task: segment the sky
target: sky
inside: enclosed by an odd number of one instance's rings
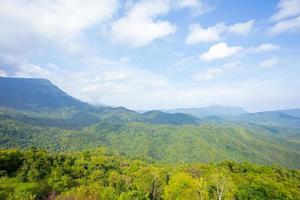
[[[258,111],[293,108],[300,107],[300,0],[180,0],[11,0],[0,0],[0,77],[28,77],[48,79],[67,93],[81,100],[95,104],[122,106],[132,109],[142,110],[187,107],[199,107],[211,105],[240,106],[249,111]]]

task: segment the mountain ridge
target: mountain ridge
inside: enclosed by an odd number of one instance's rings
[[[105,146],[115,153],[123,154],[130,157],[142,156],[157,160],[175,163],[180,162],[216,162],[231,159],[239,162],[246,161],[268,165],[279,164],[291,168],[300,167],[300,119],[287,113],[297,116],[298,110],[292,110],[250,113],[245,113],[240,115],[216,116],[211,115],[200,118],[184,113],[166,113],[159,110],[150,111],[142,114],[123,107],[115,107],[95,106],[82,102],[71,97],[48,81],[41,79],[34,79],[40,86],[21,79],[23,89],[16,88],[12,83],[9,89],[3,90],[4,85],[2,80],[0,91],[4,99],[0,100],[0,148],[28,148],[32,147],[43,148],[53,151],[75,151]],[[50,107],[48,99],[42,103],[50,94]],[[2,91],[11,91],[5,96]],[[30,96],[29,102],[24,96]],[[10,104],[4,104],[11,100]],[[56,102],[55,98],[61,99]],[[57,105],[51,103],[59,102]],[[14,104],[18,100],[19,104]]]

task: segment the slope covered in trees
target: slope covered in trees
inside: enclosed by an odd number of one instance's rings
[[[26,151],[22,150],[9,149],[0,151],[0,199],[20,199],[24,200],[35,199],[52,199],[65,200],[74,199],[107,200],[122,199],[126,200],[135,199],[150,199],[157,200],[161,199],[172,200],[176,199],[180,200],[233,199],[239,200],[244,199],[300,199],[300,170],[288,170],[277,166],[267,167],[246,163],[224,162],[217,164],[205,164],[171,165],[156,163],[139,160],[131,160],[118,156],[106,153],[105,149],[97,149],[75,153],[48,153],[44,151],[34,149]]]
[[[181,125],[155,124],[140,122],[112,122],[105,120],[95,124],[75,129],[65,125],[63,120],[53,121],[52,127],[44,124],[47,120],[34,117],[30,118],[15,113],[14,115],[0,114],[0,146],[5,148],[18,147],[26,148],[33,147],[44,148],[53,151],[73,151],[104,146],[113,152],[117,153],[124,154],[130,157],[148,157],[152,159],[171,163],[182,162],[215,162],[229,159],[240,162],[247,161],[262,164],[279,164],[291,168],[298,168],[300,164],[300,149],[299,140],[295,140],[294,132],[299,130],[291,130],[290,134],[276,134],[263,127],[246,124],[242,124],[236,125],[228,122],[220,124],[203,122],[199,125]],[[58,121],[60,126],[55,126]]]

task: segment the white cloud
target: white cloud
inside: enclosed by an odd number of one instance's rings
[[[280,1],[277,7],[278,7],[279,11],[275,14],[272,16],[272,20],[273,20],[277,21],[282,20],[286,18],[295,16],[300,15],[300,0],[280,0]]]
[[[197,74],[194,78],[199,81],[200,80],[211,80],[217,78],[226,74],[236,69],[240,66],[241,62],[237,61],[235,62],[227,63],[223,65],[220,67],[216,67],[208,69],[206,72]]]
[[[53,73],[45,69],[40,67],[40,66],[29,63],[22,63],[18,66],[18,70],[15,75],[15,76],[20,77],[29,77],[27,78],[34,77],[51,77]]]
[[[37,65],[31,63],[25,60],[9,54],[0,54],[0,66],[2,73],[6,76],[26,77],[42,77],[49,78],[52,76],[52,72]]]
[[[129,10],[126,16],[125,16],[112,23],[111,32],[112,40],[117,42],[129,44],[130,45],[136,47],[144,46],[158,38],[162,38],[166,36],[175,32],[176,27],[167,21],[162,21],[157,19],[158,16],[165,14],[169,11],[169,5],[167,1],[161,0],[156,0],[152,1],[148,0],[145,0],[135,3]]]
[[[254,52],[257,53],[272,51],[275,51],[280,49],[281,48],[277,45],[269,43],[265,43],[267,44],[262,44],[259,46],[255,48],[254,47]]]
[[[269,68],[274,66],[278,64],[278,59],[276,58],[269,58],[271,59],[267,59],[263,61],[260,65],[260,67],[265,68]]]
[[[17,0],[11,0],[9,1],[1,1],[0,13],[1,21],[0,19],[1,24],[12,25],[1,30],[1,36],[6,30],[10,31],[11,39],[17,37],[17,35],[25,34],[27,33],[23,31],[27,31],[38,36],[41,36],[53,39],[66,40],[77,36],[81,31],[99,23],[104,20],[110,18],[115,11],[117,6],[117,0],[92,0],[87,2],[84,0],[73,0],[39,1]]]
[[[186,43],[189,44],[203,43],[208,42],[212,42],[220,40],[220,33],[223,32],[224,27],[225,26],[221,23],[213,27],[209,27],[206,29],[204,29],[201,25],[195,24],[191,25],[190,28],[190,32],[187,38],[186,39]]]
[[[243,35],[247,35],[250,31],[252,31],[254,24],[254,20],[250,20],[246,22],[237,23],[232,25],[228,27],[228,32],[231,33]]]
[[[254,24],[254,20],[250,20],[246,22],[242,22],[227,26],[227,25],[221,22],[212,27],[204,28],[201,25],[197,24],[192,24],[189,28],[189,34],[186,39],[186,43],[189,44],[203,43],[210,42],[218,41],[221,39],[221,35],[224,35],[224,33],[231,34],[246,35],[250,32],[252,31]]]
[[[221,43],[216,44],[210,47],[208,51],[209,52],[204,53],[200,55],[200,59],[206,61],[211,61],[217,59],[222,59],[233,56],[234,55],[238,52],[242,50],[242,47],[240,46],[234,46],[230,47],[225,43],[221,42]]]
[[[5,72],[2,70],[0,70],[0,78],[2,76],[3,77],[7,76],[6,72]]]
[[[201,15],[212,11],[214,8],[204,4],[205,3],[201,0],[177,0],[176,5],[179,8],[190,8],[194,16]]]
[[[297,17],[281,21],[277,23],[272,27],[270,28],[269,33],[272,35],[281,34],[279,33],[286,32],[299,32],[300,30],[300,16]]]

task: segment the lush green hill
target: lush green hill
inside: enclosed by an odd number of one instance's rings
[[[191,115],[180,113],[172,113],[174,114],[165,113],[161,111],[150,111],[143,114],[145,121],[146,122],[158,124],[174,124],[178,125],[187,124],[196,124],[200,123],[201,120]]]
[[[134,157],[148,157],[157,160],[174,163],[177,162],[214,162],[228,159],[238,161],[248,161],[263,164],[280,164],[292,168],[300,167],[300,143],[280,134],[275,134],[267,129],[246,124],[237,125],[224,123],[223,125],[217,125],[213,123],[197,125],[164,125],[136,122],[110,122],[106,121],[81,129],[76,130],[67,128],[58,128],[41,126],[3,118],[0,122],[0,136],[1,134],[0,146],[5,148],[14,147],[35,147],[44,148],[54,151],[62,151],[79,150],[104,146],[112,151]]]
[[[248,161],[261,164],[280,164],[290,168],[300,168],[300,118],[290,114],[279,111],[243,114],[238,116],[208,116],[201,119],[188,114],[180,113],[166,113],[159,111],[151,111],[143,114],[121,107],[112,108],[103,106],[98,107],[83,103],[71,97],[46,80],[36,79],[19,79],[1,78],[2,83],[0,89],[1,96],[6,92],[6,96],[1,97],[0,105],[5,108],[0,108],[0,147],[19,147],[23,148],[34,147],[44,148],[53,151],[71,151],[104,146],[113,152],[124,154],[130,157],[145,157],[170,163],[185,162],[215,162],[229,159],[237,161]]]

